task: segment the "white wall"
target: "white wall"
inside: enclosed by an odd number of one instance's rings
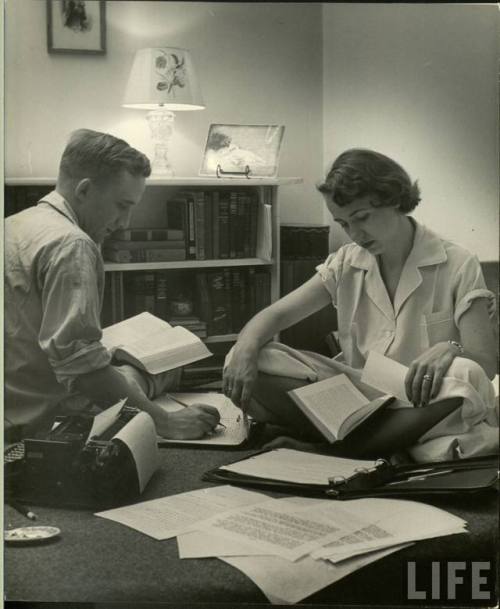
[[[414,215],[437,232],[473,251],[483,260],[498,260],[498,98],[497,93],[498,9],[495,5],[385,4],[325,4],[323,9],[324,55],[324,167],[341,152],[350,147],[367,147],[379,150],[398,160],[421,186],[423,200]],[[335,245],[340,243],[341,235],[336,228]]]
[[[282,221],[322,222],[323,208],[313,188],[322,172],[322,74],[321,4],[112,1],[107,2],[107,52],[106,56],[48,55],[46,48],[45,2],[38,0],[6,0],[5,38],[6,120],[6,176],[43,176],[56,174],[58,161],[68,135],[74,128],[85,127],[112,132],[150,154],[151,148],[144,112],[121,108],[121,101],[134,53],[137,48],[160,45],[190,48],[199,76],[207,110],[197,112],[177,113],[176,130],[171,157],[178,176],[197,175],[209,123],[282,123],[286,128],[279,175],[304,177],[304,185],[285,187],[281,190]],[[311,209],[310,202],[315,196],[317,204]]]

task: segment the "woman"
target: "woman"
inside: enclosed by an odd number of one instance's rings
[[[420,200],[419,188],[396,162],[382,154],[370,150],[354,149],[345,152],[336,159],[324,182],[318,187],[334,219],[354,242],[342,247],[317,268],[317,274],[300,287],[256,315],[243,329],[226,362],[223,381],[224,391],[235,403],[259,420],[284,425],[297,437],[318,438],[318,433],[287,396],[285,391],[344,371],[360,387],[360,373],[370,350],[377,351],[409,367],[405,382],[408,398],[416,408],[395,409],[378,415],[377,425],[362,433],[354,432],[339,448],[346,454],[385,454],[414,445],[413,456],[421,459],[450,457],[489,452],[495,448],[497,433],[491,380],[496,372],[496,345],[490,315],[494,314],[495,296],[486,288],[478,260],[464,249],[439,237],[409,216]],[[272,343],[262,349],[275,334],[322,308],[331,301],[337,310],[342,362]],[[429,403],[439,392],[445,374],[458,377],[477,398],[464,400],[456,398]]]

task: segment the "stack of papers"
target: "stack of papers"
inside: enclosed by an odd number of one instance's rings
[[[270,498],[265,494],[229,486],[217,486],[102,512],[97,515],[126,525],[161,541],[176,536],[180,559],[216,557],[239,569],[255,583],[272,603],[296,603],[358,569],[420,539],[466,532],[466,522],[440,509],[412,501],[376,498],[338,502],[326,499],[313,499],[298,497]]]

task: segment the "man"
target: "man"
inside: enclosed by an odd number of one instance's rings
[[[129,403],[151,414],[160,435],[174,439],[192,439],[201,437],[215,427],[219,420],[218,411],[209,405],[197,405],[169,415],[150,400],[157,392],[174,386],[178,378],[176,370],[153,378],[129,366],[113,366],[110,354],[101,342],[100,315],[103,295],[104,273],[100,244],[113,231],[127,227],[132,210],[141,200],[145,187],[145,179],[152,172],[147,157],[123,141],[108,134],[82,129],[73,133],[61,159],[56,188],[33,207],[8,218],[5,223],[5,427],[7,440],[14,440],[50,426],[60,404],[76,397],[89,405],[108,406],[126,397]]]

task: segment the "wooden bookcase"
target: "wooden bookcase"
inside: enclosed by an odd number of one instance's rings
[[[259,208],[259,221],[257,233],[257,256],[252,258],[232,258],[201,260],[185,260],[174,262],[149,262],[119,263],[105,262],[106,279],[107,287],[103,311],[111,310],[113,314],[102,321],[104,325],[118,321],[124,317],[124,304],[127,298],[124,278],[130,272],[174,271],[178,274],[207,269],[216,269],[236,267],[243,269],[247,267],[262,268],[268,270],[270,277],[270,300],[274,301],[280,297],[280,219],[278,191],[280,187],[300,183],[302,178],[208,178],[192,177],[164,178],[151,176],[147,181],[147,187],[142,201],[133,212],[130,228],[166,227],[166,205],[181,192],[201,190],[207,192],[226,190],[244,190],[251,189],[254,199]],[[6,214],[19,211],[20,203],[12,205],[10,200],[23,191],[20,201],[25,200],[27,206],[35,204],[37,187],[43,193],[52,190],[56,182],[55,178],[6,178]],[[235,340],[236,333],[206,336],[206,343],[229,343]],[[264,220],[264,206],[268,206],[268,224]]]

